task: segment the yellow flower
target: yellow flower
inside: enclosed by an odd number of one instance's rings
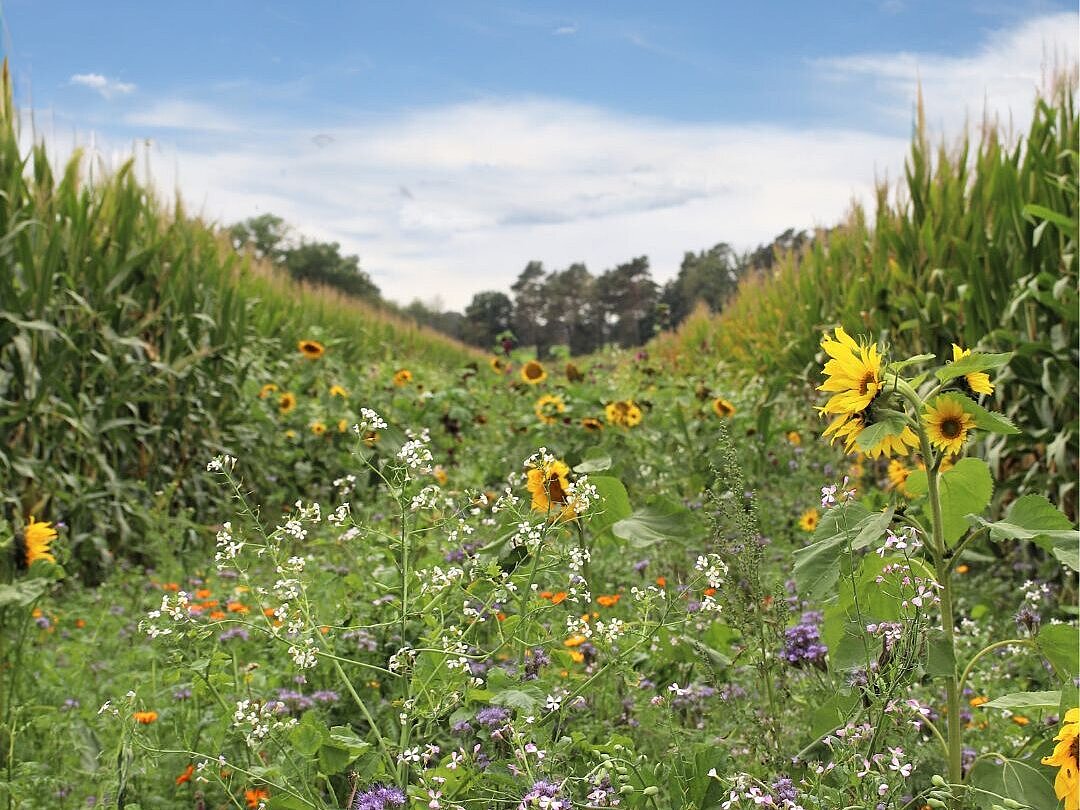
[[[549,457],[546,461],[541,461],[540,466],[529,469],[527,473],[527,489],[532,495],[531,506],[534,511],[547,513],[561,510],[557,516],[562,517],[572,516],[574,511],[569,502],[569,468],[566,463]]]
[[[592,417],[586,417],[581,420],[581,425],[586,431],[593,432],[599,432],[604,429],[604,425],[599,419]]]
[[[315,421],[310,424],[310,429],[313,434],[317,436],[321,436],[325,434],[327,430],[326,424],[321,421]]]
[[[633,401],[628,401],[624,422],[627,427],[635,427],[641,423],[643,418],[643,413],[640,407],[636,405]]]
[[[276,384],[268,383],[262,386],[258,395],[260,399],[265,399],[271,394],[276,392],[280,389]]]
[[[489,360],[489,365],[492,371],[499,374],[504,374],[508,367],[508,364],[501,358],[497,356],[492,356]]]
[[[559,414],[565,413],[565,405],[563,401],[559,396],[550,394],[545,394],[538,399],[534,406],[534,411],[539,420],[545,424],[552,425],[557,423]]]
[[[282,415],[290,413],[296,407],[297,401],[296,396],[290,392],[286,392],[279,397],[278,402],[279,411]]]
[[[1057,743],[1052,754],[1042,759],[1042,764],[1059,768],[1054,784],[1056,797],[1064,802],[1064,810],[1080,810],[1080,708],[1072,708],[1066,713],[1062,727],[1054,739]]]
[[[786,438],[789,443],[793,446],[797,446],[801,445],[801,438],[800,434],[796,431],[793,430],[786,433]]]
[[[952,455],[959,454],[968,438],[969,433],[975,429],[974,419],[964,411],[962,404],[956,399],[947,395],[937,396],[932,404],[927,405],[926,411],[922,417],[930,443],[937,448]]]
[[[31,517],[28,523],[23,529],[20,544],[18,534],[16,538],[16,565],[20,568],[29,568],[36,560],[41,560],[51,563],[57,562],[50,549],[51,543],[57,538],[57,533],[50,522],[40,522]]]
[[[442,465],[437,465],[432,469],[432,474],[440,486],[445,486],[448,481],[448,474]]]
[[[820,519],[820,514],[818,509],[812,507],[804,512],[800,517],[798,523],[799,527],[804,531],[812,533],[816,528]]]
[[[974,372],[963,376],[968,388],[974,393],[979,394],[992,394],[995,386],[990,382],[989,375],[983,372]],[[952,343],[953,363],[971,354],[971,349],[966,350],[955,344]]]
[[[832,392],[832,396],[821,410],[826,414],[858,414],[864,411],[882,388],[881,373],[882,359],[875,345],[861,347],[840,327],[836,327],[834,337],[824,336],[820,347],[832,358],[824,364],[823,372],[827,378],[818,390]]]
[[[906,489],[906,481],[912,470],[902,460],[896,459],[892,459],[889,463],[887,469],[887,474],[891,488],[895,490],[905,497],[909,497],[909,493]]]
[[[828,438],[831,444],[838,440],[842,442],[846,454],[858,452],[857,441],[858,435],[866,426],[863,414],[842,414],[835,417],[823,433],[823,437]],[[901,433],[885,437],[876,445],[865,451],[866,455],[872,458],[887,457],[895,455],[905,456],[919,444],[918,436],[906,425]],[[820,409],[824,414],[824,409]]]
[[[413,378],[413,376],[410,370],[404,368],[397,370],[393,376],[392,381],[393,385],[400,387],[407,385]]]
[[[336,397],[347,398],[348,394],[347,390],[343,387],[335,384],[329,388],[329,395],[332,397]]]
[[[522,366],[520,374],[521,380],[526,383],[532,385],[538,384],[547,378],[547,373],[542,364],[535,360],[530,360]]]
[[[320,342],[312,340],[302,340],[298,342],[298,349],[305,358],[312,360],[322,357],[325,352],[325,347]]]
[[[735,414],[736,410],[733,404],[729,401],[722,397],[717,397],[712,400],[712,408],[718,417],[725,418],[729,418]]]
[[[348,431],[348,421],[345,419],[340,419],[337,424],[338,432],[343,434]]]

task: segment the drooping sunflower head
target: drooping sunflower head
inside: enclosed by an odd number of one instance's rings
[[[581,420],[581,425],[587,432],[599,432],[604,429],[604,425],[602,421],[593,417],[586,417]]]
[[[844,448],[844,452],[849,454],[856,451],[856,438],[865,426],[863,416],[856,414],[842,414],[835,417],[823,432],[823,438],[828,438],[831,445],[840,440]]]
[[[349,427],[347,419],[340,419],[337,424],[337,429],[339,433],[343,434],[347,432]]]
[[[1056,798],[1064,801],[1065,810],[1080,810],[1080,708],[1072,708],[1066,712],[1060,731],[1054,738],[1056,745],[1051,755],[1043,758],[1041,764],[1059,768],[1054,783]]]
[[[992,394],[995,386],[991,382],[988,374],[984,372],[974,372],[964,375],[963,378],[967,388],[974,394]],[[963,349],[956,344],[952,344],[953,363],[971,354],[971,349]]]
[[[862,413],[882,389],[882,358],[876,345],[859,345],[840,327],[836,327],[834,336],[824,335],[820,346],[830,357],[823,369],[826,379],[819,389],[833,394],[822,409],[823,413],[830,415]]]
[[[531,505],[534,511],[547,513],[551,512],[558,513],[568,506],[570,485],[568,477],[570,468],[564,461],[546,457],[527,471],[527,490],[532,494]]]
[[[52,526],[51,522],[36,521],[32,516],[25,527],[20,531],[16,530],[14,547],[16,567],[20,570],[24,570],[30,567],[35,561],[40,560],[51,563],[56,563],[55,558],[51,552],[51,543],[57,538],[57,532]]]
[[[258,395],[260,399],[265,399],[272,394],[277,392],[279,388],[275,383],[267,383],[262,386]]]
[[[348,398],[348,392],[343,386],[335,384],[329,388],[329,395],[332,397]]]
[[[799,527],[804,531],[811,533],[815,531],[820,520],[820,514],[818,509],[811,507],[802,513],[798,522]]]
[[[721,418],[729,418],[735,414],[736,410],[735,406],[729,401],[722,397],[717,397],[712,400],[712,408],[715,414]]]
[[[413,378],[413,373],[408,369],[402,368],[397,370],[393,376],[392,381],[393,385],[397,387],[403,387],[409,383]]]
[[[520,374],[521,380],[527,384],[534,385],[544,381],[547,377],[547,373],[542,364],[536,360],[530,360],[522,366]]]
[[[930,443],[941,451],[951,455],[959,454],[975,426],[975,422],[971,415],[966,412],[959,400],[948,395],[941,395],[927,405],[922,417]]]
[[[291,411],[295,409],[297,402],[296,396],[290,392],[284,392],[278,399],[278,405],[279,411],[282,415],[290,413]]]
[[[906,482],[912,470],[903,460],[895,458],[889,462],[887,469],[887,474],[890,488],[907,497]]]
[[[537,400],[534,407],[534,411],[539,420],[545,424],[552,425],[557,422],[560,415],[565,412],[565,404],[560,396],[549,394],[545,394]]]
[[[919,446],[919,440],[916,434],[909,427],[905,426],[901,433],[887,436],[878,443],[866,451],[866,455],[873,459],[882,457],[905,456]]]
[[[489,360],[489,366],[494,373],[503,374],[507,369],[508,365],[505,360],[497,356],[492,356]]]
[[[314,340],[307,339],[299,341],[297,345],[300,352],[306,359],[313,360],[321,358],[325,352],[325,346],[319,342]]]
[[[584,380],[585,376],[573,362],[567,362],[565,369],[565,374],[569,382],[580,382]]]

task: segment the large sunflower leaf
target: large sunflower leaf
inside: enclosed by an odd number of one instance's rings
[[[973,522],[988,528],[992,540],[1016,539],[1021,540],[1030,540],[1052,554],[1064,564],[1076,571],[1080,569],[1080,533],[1073,529],[1071,521],[1042,495],[1030,494],[1021,497],[1011,504],[1003,520],[992,522],[973,516]]]
[[[985,371],[989,369],[1000,367],[1008,363],[1013,353],[985,354],[972,352],[971,354],[948,364],[935,373],[939,381],[944,382],[969,374]]]
[[[948,395],[959,401],[965,412],[969,414],[975,421],[976,427],[994,433],[1008,435],[1014,435],[1020,433],[1019,429],[1004,415],[987,410],[966,395],[953,392]]]
[[[856,441],[857,447],[864,452],[870,451],[887,438],[900,435],[908,425],[901,417],[887,417],[863,429],[858,435]]]
[[[993,483],[988,465],[980,459],[972,458],[963,458],[954,467],[942,474],[939,479],[939,486],[942,514],[942,531],[945,541],[950,544],[954,543],[962,537],[969,528],[968,515],[981,513],[989,504],[993,493]]]

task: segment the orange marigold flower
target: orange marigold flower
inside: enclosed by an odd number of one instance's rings
[[[175,781],[176,785],[180,785],[189,782],[194,772],[194,764],[189,764],[185,770],[181,774],[176,777]]]
[[[196,591],[195,595],[197,599],[205,599],[209,598],[212,594],[211,590],[203,588]]]
[[[666,578],[662,576],[658,576],[655,581],[656,585],[662,588],[665,588],[667,584]]]
[[[563,602],[568,596],[567,592],[560,591],[552,595],[550,599],[553,605],[557,605]]]
[[[249,612],[249,608],[241,602],[230,602],[226,604],[228,612],[235,613],[245,614]]]
[[[259,807],[261,801],[267,799],[271,796],[267,790],[259,788],[245,790],[245,796],[246,806],[252,810]]]
[[[972,707],[978,707],[984,704],[989,702],[989,698],[985,696],[976,696],[969,701],[969,705]]]
[[[137,723],[147,725],[155,722],[158,718],[158,713],[154,711],[138,711],[133,713],[133,717]]]
[[[603,607],[611,607],[617,604],[621,597],[620,593],[619,594],[605,595],[598,596],[596,600],[599,605]]]
[[[208,615],[211,620],[218,621],[225,619],[226,615],[223,611],[215,610]]]

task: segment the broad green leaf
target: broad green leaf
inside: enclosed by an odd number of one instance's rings
[[[590,449],[580,463],[573,468],[574,472],[581,474],[588,474],[601,472],[612,469],[613,461],[611,457],[608,453],[594,449]]]
[[[959,360],[949,363],[934,373],[940,382],[945,382],[964,375],[984,371],[1002,366],[1008,363],[1013,353],[987,354],[973,352]]]
[[[942,633],[935,633],[929,640],[927,661],[925,667],[926,674],[932,678],[956,676],[956,663],[952,644],[947,641]]]
[[[866,427],[858,435],[856,441],[857,447],[866,453],[876,447],[887,438],[900,435],[908,425],[904,420],[898,417],[888,417]]]
[[[809,546],[794,551],[794,576],[800,596],[811,601],[830,601],[836,598],[835,587],[841,568],[841,562],[850,556],[850,551],[864,548],[881,538],[891,521],[893,513],[892,508],[880,513],[868,513],[865,507],[843,504],[828,511],[815,532],[815,539],[823,533],[822,524],[826,524],[823,532],[836,532],[817,541]],[[849,519],[861,517],[853,526]]]
[[[34,578],[24,579],[13,585],[0,585],[0,608],[10,605],[25,607],[31,604],[43,594],[49,585],[49,581],[44,578]]]
[[[1030,540],[1051,553],[1063,563],[1075,571],[1080,570],[1080,533],[1075,530],[1067,517],[1057,509],[1042,495],[1033,494],[1023,496],[1012,503],[1006,513],[1005,520],[992,522],[976,517],[973,521],[989,529],[991,539],[999,541],[1005,539]]]
[[[989,709],[1024,710],[1049,710],[1056,711],[1060,705],[1062,694],[1061,690],[1051,692],[1027,692],[1011,693],[994,699],[986,703],[982,704],[980,708]]]
[[[597,535],[602,534],[615,523],[631,515],[632,509],[626,489],[620,480],[612,476],[590,476],[589,481],[596,489],[602,500],[600,507],[588,521],[589,528]]]
[[[615,523],[611,528],[612,533],[617,537],[626,541],[635,548],[642,549],[659,543],[690,539],[694,531],[692,515],[686,508],[668,501],[657,501],[633,512],[630,516]]]
[[[980,513],[989,505],[993,490],[993,485],[988,465],[980,459],[972,458],[963,458],[954,467],[941,475],[939,479],[939,488],[942,512],[942,529],[945,541],[949,544],[953,544],[962,537],[969,527],[967,515]]]
[[[1009,435],[1019,434],[1020,430],[1012,422],[1009,418],[1002,414],[987,410],[966,395],[956,392],[951,392],[947,395],[960,403],[963,408],[974,420],[977,428],[998,434]]]
[[[1026,762],[1007,758],[1002,768],[1002,776],[1006,797],[1022,803],[1036,810],[1059,810],[1061,805],[1055,795],[1051,779],[1053,773],[1051,769],[1043,767],[1036,768]]]
[[[1080,648],[1077,628],[1066,624],[1056,624],[1042,627],[1035,639],[1036,646],[1041,654],[1051,663],[1061,680],[1070,681],[1080,675]]]
[[[889,363],[887,366],[887,372],[897,372],[911,365],[925,362],[936,358],[935,354],[918,354],[900,361]]]

